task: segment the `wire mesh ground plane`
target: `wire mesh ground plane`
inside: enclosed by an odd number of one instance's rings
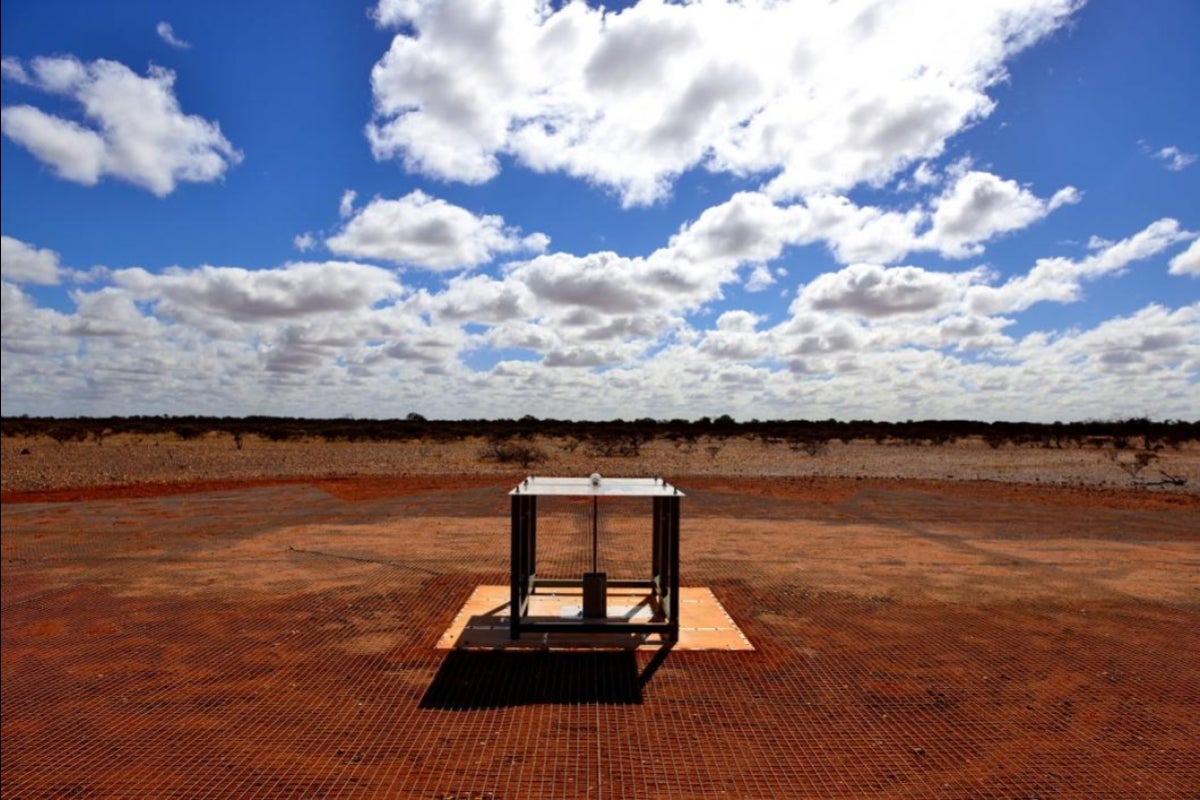
[[[739,652],[652,650],[500,652],[438,649],[439,639],[478,586],[506,583],[507,481],[443,491],[391,482],[386,490],[296,485],[180,495],[2,505],[0,793],[3,797],[596,797],[1193,798],[1200,783],[1200,508],[1141,504],[1139,493],[1075,495],[1068,510],[1056,488],[724,479],[680,482],[688,493],[681,566],[693,585],[708,587],[756,649]]]

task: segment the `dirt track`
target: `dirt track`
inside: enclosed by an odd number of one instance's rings
[[[67,490],[67,494],[6,494],[3,510],[2,796],[7,797],[861,797],[1194,797],[1200,766],[1200,496],[1089,486],[716,475],[683,478],[683,583],[710,586],[757,649],[753,652],[480,652],[435,650],[435,642],[476,584],[507,581],[509,475],[289,478]]]

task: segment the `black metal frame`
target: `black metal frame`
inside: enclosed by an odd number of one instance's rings
[[[524,632],[642,633],[663,635],[664,641],[677,641],[679,626],[680,500],[680,496],[651,496],[652,506],[652,553],[651,576],[648,580],[627,579],[607,581],[609,588],[644,588],[652,595],[657,605],[655,619],[648,622],[633,622],[620,618],[564,620],[528,617],[529,599],[540,588],[582,588],[582,579],[556,579],[538,578],[536,573],[537,533],[537,494],[515,493],[511,497],[511,568],[510,635],[515,641]],[[593,526],[593,549],[597,546]]]

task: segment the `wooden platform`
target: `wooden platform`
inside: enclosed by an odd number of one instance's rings
[[[501,585],[479,585],[473,592],[437,644],[438,649],[655,649],[663,645],[659,634],[632,634],[619,630],[625,620],[650,621],[653,611],[643,590],[610,589],[607,595],[608,619],[612,621],[614,633],[523,633],[519,640],[511,640],[509,632],[509,587]],[[704,587],[682,587],[680,593],[681,602],[679,639],[673,647],[677,650],[754,650],[752,646],[712,592]],[[580,589],[541,590],[530,598],[530,617],[551,619],[580,618],[582,611],[582,594]]]

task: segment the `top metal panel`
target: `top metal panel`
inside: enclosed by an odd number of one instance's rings
[[[602,497],[606,496],[627,497],[680,497],[685,496],[678,489],[660,478],[618,478],[600,477],[597,483],[590,477],[551,477],[529,476],[511,491],[510,495],[530,495],[583,496]]]

